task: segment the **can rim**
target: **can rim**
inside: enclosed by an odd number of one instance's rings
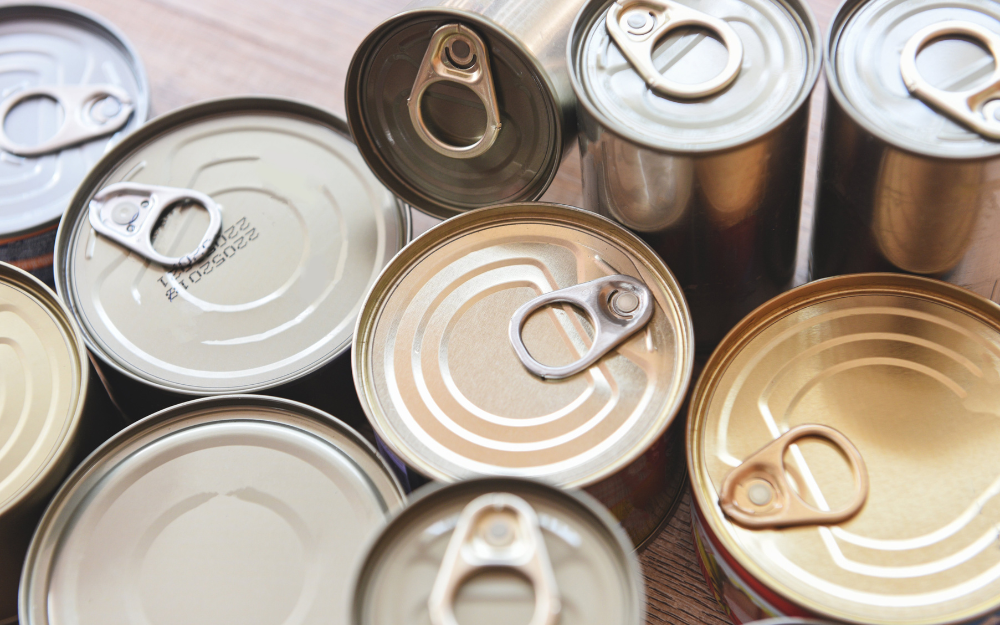
[[[441,491],[466,490],[483,493],[488,489],[495,490],[494,483],[501,489],[508,483],[521,488],[543,490],[560,497],[564,497],[583,507],[585,511],[593,515],[615,541],[625,556],[625,567],[630,577],[629,582],[633,604],[637,606],[636,624],[645,622],[647,607],[644,598],[644,585],[642,571],[637,554],[628,536],[608,510],[590,494],[582,490],[555,487],[544,482],[519,477],[497,476],[479,476],[452,483],[431,482],[414,491],[407,500],[406,506],[395,511],[379,531],[369,538],[361,552],[363,556],[352,572],[348,587],[352,589],[349,625],[359,625],[357,610],[360,585],[365,574],[373,565],[372,558],[390,532],[398,532],[398,526],[411,516],[422,512],[425,507],[436,505],[436,498],[448,496]]]
[[[72,341],[72,346],[76,353],[76,358],[70,358],[75,364],[79,374],[80,386],[76,393],[76,398],[71,415],[67,422],[67,430],[59,444],[50,452],[48,460],[22,487],[19,491],[0,508],[0,519],[5,514],[15,509],[37,495],[38,489],[46,484],[57,471],[65,471],[56,460],[74,445],[80,429],[85,407],[90,378],[88,353],[79,326],[65,304],[54,291],[35,276],[11,264],[0,262],[0,282],[26,292],[30,296],[47,309],[57,323],[62,326],[63,334]]]
[[[141,99],[133,115],[141,114],[140,125],[130,135],[139,130],[149,121],[151,110],[151,91],[145,66],[137,50],[122,30],[102,16],[88,9],[57,0],[35,0],[30,2],[17,2],[0,4],[0,14],[17,11],[62,13],[68,22],[73,20],[89,22],[103,31],[113,39],[112,43],[118,44],[124,53],[126,59],[133,69],[137,83],[137,90]],[[3,237],[13,237],[32,233],[51,225],[57,224],[62,220],[60,216],[17,231],[4,232]]]
[[[841,109],[857,124],[870,134],[892,148],[918,156],[953,162],[972,162],[990,159],[1000,156],[1000,142],[993,151],[973,156],[964,156],[960,154],[942,154],[916,146],[903,145],[894,139],[878,125],[873,123],[854,106],[842,89],[836,73],[836,65],[834,61],[834,49],[838,46],[844,27],[858,9],[871,0],[844,0],[837,9],[828,27],[823,53],[828,94],[832,95]]]
[[[76,222],[85,222],[85,215],[81,218],[89,198],[114,166],[151,141],[174,128],[209,118],[233,113],[291,115],[306,119],[327,127],[355,145],[344,120],[327,110],[301,100],[273,96],[245,95],[209,99],[187,105],[155,118],[134,131],[101,157],[77,188],[69,205],[60,220],[55,242],[53,262],[56,291],[75,319],[77,311],[75,290],[69,288],[67,258],[70,246],[77,235]],[[260,383],[222,389],[193,388],[169,384],[165,380],[142,376],[110,356],[87,331],[81,331],[85,342],[94,355],[117,372],[132,380],[164,391],[192,397],[219,396],[268,390],[302,378],[318,370],[351,349],[352,338],[327,353],[325,357],[286,375]],[[399,244],[401,250],[413,238],[408,206],[395,195],[394,200],[400,221]]]
[[[382,184],[405,203],[430,216],[445,219],[490,206],[486,204],[473,208],[459,208],[452,204],[419,192],[403,177],[396,174],[384,159],[382,153],[374,144],[362,102],[361,79],[368,74],[366,58],[376,44],[381,43],[386,31],[411,18],[440,15],[468,21],[492,34],[502,36],[533,71],[533,76],[546,92],[549,108],[557,122],[561,116],[556,96],[557,90],[546,70],[534,55],[528,53],[523,42],[480,14],[454,7],[434,6],[407,9],[384,21],[374,28],[357,47],[348,66],[344,87],[345,115],[350,135],[368,166]],[[538,187],[523,198],[505,204],[532,201],[543,196],[554,180],[565,155],[564,145],[566,133],[561,123],[556,123],[553,129],[555,137],[553,157],[548,175]]]
[[[370,443],[352,428],[332,415],[302,403],[270,396],[238,394],[200,398],[166,408],[127,426],[102,444],[77,466],[60,487],[46,508],[32,537],[22,569],[18,595],[18,613],[26,623],[38,621],[30,604],[35,586],[48,583],[55,550],[52,537],[58,538],[65,529],[65,518],[61,526],[57,523],[71,506],[84,504],[76,499],[77,493],[89,478],[115,466],[114,454],[147,438],[146,445],[184,429],[185,421],[194,420],[189,426],[196,427],[208,423],[252,421],[281,424],[317,437],[294,422],[293,418],[300,418],[333,431],[356,445],[383,470],[384,476],[394,488],[399,501],[387,503],[390,514],[406,502],[405,492],[388,464]],[[244,415],[218,419],[218,415],[206,414],[214,410],[223,410],[236,407],[267,411],[267,417]],[[50,623],[47,615],[42,623]]]
[[[723,338],[706,363],[692,393],[688,414],[686,435],[687,465],[694,504],[709,531],[740,566],[768,589],[787,601],[803,606],[814,615],[857,625],[888,625],[890,621],[859,620],[792,590],[777,582],[764,568],[748,557],[721,524],[720,516],[710,484],[706,483],[701,468],[705,465],[704,451],[699,443],[699,436],[704,425],[705,408],[720,379],[736,356],[765,329],[786,316],[816,303],[858,294],[891,294],[916,297],[958,310],[973,317],[1000,332],[1000,305],[959,286],[925,277],[899,273],[863,273],[830,277],[810,282],[785,292],[764,303],[742,320]],[[1000,603],[999,597],[992,606],[967,609],[957,615],[958,622],[990,614]],[[917,619],[906,623],[937,625],[939,620]]]
[[[592,0],[577,13],[571,28],[566,47],[568,72],[578,106],[599,123],[603,131],[652,151],[670,154],[687,154],[708,155],[722,153],[757,141],[777,130],[799,111],[811,98],[820,74],[820,67],[823,62],[823,51],[819,26],[811,7],[801,0],[783,0],[803,25],[801,32],[810,38],[805,43],[810,56],[809,68],[799,94],[779,117],[749,136],[708,146],[674,145],[654,144],[649,141],[649,137],[632,131],[618,124],[598,109],[587,95],[587,91],[578,71],[580,60],[577,53],[583,44],[583,27],[593,19],[598,10],[602,15],[614,0]]]
[[[383,427],[387,417],[379,404],[367,364],[371,347],[371,337],[377,326],[377,316],[398,277],[428,254],[442,247],[462,234],[476,231],[479,226],[527,220],[549,220],[578,227],[585,226],[610,228],[602,234],[645,262],[653,274],[660,278],[662,290],[671,295],[679,326],[674,328],[678,337],[676,362],[679,372],[678,382],[660,417],[659,427],[645,435],[644,440],[601,471],[559,486],[566,488],[583,488],[594,484],[616,473],[639,457],[657,440],[662,437],[681,411],[691,381],[694,359],[694,333],[689,307],[676,278],[663,261],[643,240],[611,220],[593,212],[561,204],[540,202],[523,202],[498,205],[473,210],[439,223],[422,234],[396,255],[383,269],[368,291],[355,325],[351,363],[355,387],[365,415],[383,444],[409,467],[436,481],[451,482],[461,479],[439,470],[409,451],[393,432]]]

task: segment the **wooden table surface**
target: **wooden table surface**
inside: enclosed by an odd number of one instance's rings
[[[74,0],[112,21],[129,37],[143,59],[150,79],[154,116],[203,99],[233,95],[266,94],[301,99],[344,115],[344,85],[347,68],[354,49],[374,26],[401,10],[409,0]],[[690,497],[688,493],[668,526],[640,556],[647,583],[648,622],[690,625],[722,625],[729,623],[709,592],[699,570],[690,532]],[[810,229],[824,88],[821,82],[814,94],[799,254],[799,281],[805,279],[804,247]],[[565,161],[544,200],[580,206],[582,202],[579,160],[575,150]],[[839,0],[809,0],[824,33]]]

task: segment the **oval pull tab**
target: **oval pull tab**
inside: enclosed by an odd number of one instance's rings
[[[710,96],[722,90],[734,81],[740,72],[743,58],[742,42],[735,30],[725,21],[670,0],[617,0],[610,8],[606,17],[606,29],[632,67],[653,91],[664,96],[690,99]],[[652,58],[654,47],[668,32],[686,26],[700,27],[712,31],[718,35],[727,49],[728,57],[726,65],[720,73],[711,79],[695,84],[679,83],[665,78],[655,66]]]
[[[644,327],[652,316],[653,300],[650,290],[641,282],[629,276],[613,275],[544,294],[531,300],[519,308],[512,317],[509,327],[510,340],[517,355],[524,366],[534,374],[544,379],[563,379],[585,370],[614,348]],[[579,360],[571,364],[558,367],[550,367],[537,362],[527,351],[521,334],[527,318],[540,307],[561,302],[569,303],[584,310],[594,327],[595,336],[589,351]]]
[[[870,488],[865,464],[857,448],[840,432],[830,427],[816,424],[808,424],[792,428],[757,451],[727,475],[720,490],[719,501],[722,511],[737,524],[750,529],[778,528],[787,526],[833,524],[848,520],[858,513],[866,500]],[[842,451],[850,463],[855,483],[855,494],[848,506],[836,511],[822,511],[807,504],[789,483],[785,472],[784,455],[788,446],[805,437],[819,437],[830,441]]]
[[[100,190],[91,201],[89,207],[89,221],[95,231],[128,249],[167,268],[188,266],[198,261],[210,250],[221,231],[222,220],[221,206],[204,193],[188,189],[124,182],[110,185]],[[188,254],[178,257],[169,257],[161,254],[153,248],[151,236],[159,219],[169,208],[188,203],[193,203],[201,206],[209,213],[210,223],[198,246]]]
[[[976,24],[962,21],[948,21],[928,26],[914,34],[904,46],[900,59],[900,68],[903,81],[910,93],[956,122],[961,124],[988,139],[1000,140],[1000,35]],[[969,37],[979,41],[988,48],[993,57],[994,69],[986,86],[962,91],[947,91],[933,86],[920,75],[916,65],[916,56],[929,42],[950,35],[957,35]]]
[[[118,86],[109,84],[92,85],[55,85],[34,87],[16,92],[0,102],[0,149],[13,154],[26,157],[38,156],[54,152],[95,138],[113,133],[124,126],[134,110],[134,106],[128,92]],[[57,101],[64,111],[64,121],[54,136],[37,145],[27,146],[16,144],[6,133],[5,122],[8,115],[15,106],[24,100],[36,97],[45,97]]]
[[[454,610],[454,602],[462,583],[482,569],[506,568],[521,574],[533,585],[535,600],[535,609],[529,625],[554,625],[558,623],[561,603],[554,575],[541,532],[537,515],[529,503],[520,497],[506,493],[490,493],[474,499],[463,510],[451,538],[428,600],[430,621],[434,625],[457,625]]]
[[[439,27],[432,36],[418,71],[407,105],[411,121],[421,139],[435,151],[447,157],[463,159],[473,158],[486,152],[494,144],[501,129],[500,115],[486,47],[481,38],[472,30],[460,24],[449,24]],[[451,81],[467,87],[477,95],[485,107],[487,119],[484,134],[476,143],[466,146],[457,146],[442,141],[429,129],[423,117],[422,100],[428,87],[440,81]]]

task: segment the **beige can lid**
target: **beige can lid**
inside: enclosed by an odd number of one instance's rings
[[[689,468],[697,505],[713,535],[741,567],[773,592],[825,619],[862,624],[951,624],[993,613],[1000,607],[1000,553],[997,530],[1000,525],[1000,321],[1000,307],[961,288],[933,280],[894,274],[862,274],[817,281],[784,294],[760,307],[731,332],[710,359],[696,387],[688,423]],[[846,439],[831,445],[813,436],[795,441],[786,437],[775,457],[758,450],[807,426],[829,427]],[[754,517],[771,519],[768,526],[752,528],[728,509],[728,485],[749,469],[745,483],[737,486],[733,500]],[[844,520],[831,520],[863,490],[867,492],[860,510]],[[775,524],[807,511],[798,504],[807,504],[818,518],[792,525]],[[791,495],[783,511],[774,507],[784,493]],[[849,466],[853,448],[863,461],[856,467]],[[852,472],[867,475],[867,480],[852,479]]]
[[[66,459],[59,458],[70,446],[81,417],[89,373],[86,350],[77,327],[53,292],[29,274],[5,263],[0,263],[0,515],[31,496],[36,487],[60,478],[59,467],[66,471]]]
[[[565,486],[591,485],[627,465],[662,435],[678,411],[691,375],[693,333],[688,309],[678,283],[660,259],[634,235],[594,213],[554,205],[527,203],[481,209],[450,219],[416,239],[389,264],[369,294],[359,318],[353,355],[355,382],[367,414],[381,439],[407,464],[434,479],[450,481],[476,475],[529,476]],[[518,310],[541,295],[617,275],[645,285],[651,318],[631,335],[580,372],[561,379],[545,379],[531,372],[519,357],[512,339],[512,321]],[[544,365],[567,365],[581,360],[594,343],[594,320],[563,302],[530,315],[518,333],[529,355]],[[639,313],[643,306],[633,293],[606,291],[604,303]]]

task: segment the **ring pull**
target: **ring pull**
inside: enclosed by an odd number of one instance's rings
[[[476,498],[465,506],[449,542],[428,601],[429,614],[432,625],[457,625],[454,610],[454,602],[462,583],[483,569],[507,568],[520,573],[533,585],[535,600],[535,609],[529,625],[557,625],[562,607],[554,575],[541,532],[537,515],[529,503],[520,497],[506,493],[490,493]]]
[[[0,102],[0,149],[19,156],[30,157],[56,152],[68,147],[115,132],[124,126],[135,108],[130,96],[123,88],[109,84],[92,85],[54,85],[34,87],[16,92]],[[34,97],[45,97],[57,101],[64,111],[64,121],[54,136],[40,144],[29,146],[17,145],[6,133],[5,122],[10,111],[21,102]]]
[[[652,293],[643,283],[629,276],[613,275],[544,294],[533,299],[519,308],[512,317],[509,328],[510,341],[522,364],[534,374],[544,379],[564,379],[587,369],[611,350],[644,327],[652,315]],[[537,362],[527,351],[521,334],[527,318],[542,306],[562,302],[572,304],[584,310],[594,327],[595,334],[592,346],[584,357],[571,364],[558,367],[550,367]]]
[[[447,157],[464,159],[473,158],[486,152],[494,143],[501,129],[499,110],[486,47],[483,41],[474,31],[460,24],[447,24],[437,29],[431,38],[407,102],[410,118],[420,138],[435,151]],[[478,96],[486,109],[487,121],[484,134],[476,143],[466,146],[457,146],[442,141],[433,134],[424,121],[421,105],[423,97],[428,87],[440,81],[454,82],[469,88]]]
[[[670,0],[617,0],[610,8],[606,17],[606,29],[630,64],[652,90],[664,96],[690,99],[710,96],[722,90],[735,80],[740,71],[743,57],[743,45],[736,31],[725,21]],[[670,31],[686,26],[696,26],[712,31],[720,37],[728,52],[727,64],[718,75],[706,81],[694,84],[679,83],[665,78],[654,65],[652,57],[655,45]]]
[[[221,231],[222,221],[221,206],[204,193],[188,189],[124,182],[110,185],[100,190],[89,203],[89,221],[94,230],[124,247],[168,268],[188,266],[198,261],[210,250]],[[168,257],[154,250],[152,243],[152,233],[161,216],[170,208],[186,203],[193,203],[201,206],[209,213],[210,223],[198,246],[191,253],[178,257]]]
[[[720,491],[719,502],[723,512],[737,524],[750,529],[760,529],[802,525],[834,524],[848,520],[858,513],[866,500],[870,488],[866,466],[857,448],[841,433],[831,427],[815,424],[808,424],[792,428],[757,451],[727,475]],[[837,511],[822,511],[807,504],[789,483],[785,472],[784,455],[789,445],[805,437],[817,437],[826,439],[838,447],[850,462],[855,482],[855,496],[847,506]]]
[[[914,96],[943,113],[954,121],[963,125],[986,138],[1000,140],[1000,35],[976,24],[962,21],[946,21],[926,27],[913,35],[904,46],[900,60],[900,68],[903,81],[907,88]],[[978,40],[988,48],[993,57],[994,69],[988,84],[983,87],[953,92],[943,90],[933,86],[923,79],[916,67],[916,56],[929,42],[948,35],[962,35]]]

